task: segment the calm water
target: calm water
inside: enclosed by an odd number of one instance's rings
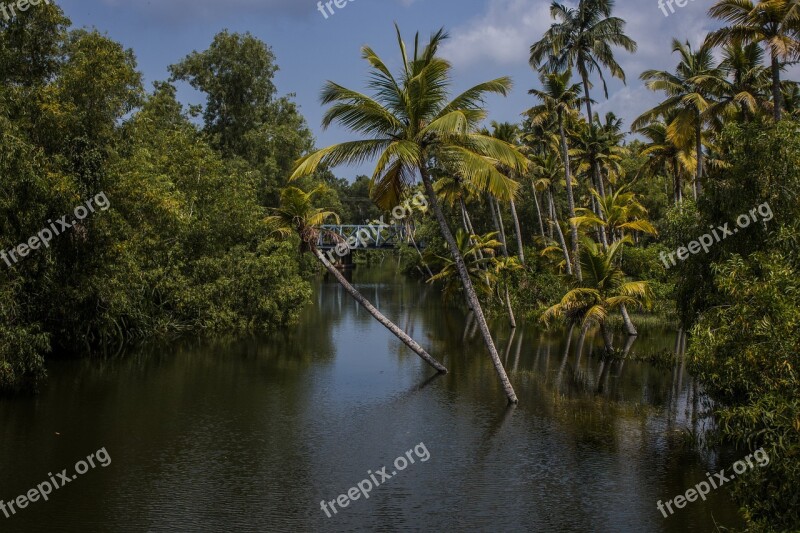
[[[0,498],[7,502],[42,482],[100,448],[107,449],[111,465],[93,469],[7,519],[0,513],[0,531],[496,531],[676,531],[715,531],[715,524],[740,525],[724,487],[664,520],[654,502],[673,498],[739,457],[702,454],[687,447],[687,433],[701,431],[703,406],[694,383],[681,367],[662,369],[635,362],[605,364],[589,352],[601,340],[589,334],[581,346],[578,331],[545,333],[529,324],[511,335],[503,320],[495,321],[496,339],[522,404],[508,409],[479,335],[458,310],[443,308],[437,292],[384,270],[360,270],[353,277],[362,292],[448,366],[450,375],[437,377],[333,283],[322,282],[299,327],[270,337],[227,342],[184,341],[163,347],[151,347],[106,360],[57,362],[51,366],[49,382],[39,397],[0,402]],[[329,519],[320,508],[320,500],[332,500],[384,466],[392,473],[394,459],[422,442],[431,458],[412,464]],[[633,344],[633,353],[675,348],[674,333],[647,331]]]

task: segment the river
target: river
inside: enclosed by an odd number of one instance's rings
[[[66,469],[72,474],[78,461],[103,448],[110,461],[104,467],[96,454],[94,467],[7,518],[0,512],[0,531],[138,532],[143,531],[435,531],[654,532],[715,531],[715,525],[742,526],[724,487],[664,518],[655,502],[674,498],[739,457],[690,445],[709,422],[700,415],[708,408],[681,362],[665,369],[632,360],[607,364],[590,352],[601,340],[588,334],[579,353],[579,332],[544,332],[534,324],[522,324],[513,335],[503,319],[493,323],[497,344],[521,402],[509,409],[480,337],[460,310],[444,306],[436,290],[401,276],[388,267],[356,269],[353,280],[361,292],[447,366],[451,373],[438,377],[329,279],[317,282],[314,301],[291,330],[255,338],[213,341],[193,339],[138,348],[112,357],[51,362],[48,381],[38,396],[0,401],[0,499],[9,502]],[[675,332],[643,330],[631,354],[675,348]],[[373,486],[342,506],[326,504],[366,480]],[[375,474],[385,465],[389,480]]]

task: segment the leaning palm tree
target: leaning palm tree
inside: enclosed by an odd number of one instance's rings
[[[321,231],[320,227],[329,218],[339,222],[339,216],[332,211],[316,208],[312,198],[322,190],[322,185],[308,193],[291,185],[281,191],[280,207],[269,209],[273,214],[267,217],[265,221],[272,233],[285,238],[296,233],[300,238],[301,251],[310,251],[335,278],[352,297],[360,304],[377,320],[426,362],[440,373],[447,373],[447,369],[426,352],[418,343],[387,318],[350,284],[342,274],[325,256],[317,246]]]
[[[571,8],[553,1],[550,10],[551,16],[556,22],[545,33],[542,39],[530,47],[530,65],[536,69],[541,67],[550,72],[558,72],[575,68],[582,80],[588,122],[592,124],[593,118],[590,93],[591,83],[589,79],[590,73],[596,70],[602,82],[605,96],[608,99],[608,90],[602,67],[608,68],[612,76],[625,81],[625,73],[614,57],[612,46],[618,46],[631,53],[637,51],[637,43],[624,33],[626,23],[623,19],[611,16],[615,4],[614,0],[579,0],[577,8]]]
[[[674,118],[668,125],[667,131],[669,138],[680,147],[693,138],[696,154],[696,171],[693,191],[696,198],[699,194],[704,166],[703,142],[704,128],[711,118],[711,113],[715,108],[711,92],[702,81],[709,76],[719,76],[719,70],[714,66],[713,47],[710,41],[705,40],[698,50],[693,50],[690,44],[673,39],[673,52],[679,53],[681,59],[674,74],[666,71],[648,70],[642,73],[640,77],[649,89],[666,93],[667,99],[652,109],[645,112],[632,123],[632,128],[637,129],[661,117],[671,114]]]
[[[517,184],[500,173],[496,165],[501,164],[518,172],[524,171],[527,161],[516,148],[504,142],[475,132],[487,114],[483,107],[485,97],[492,93],[506,95],[511,87],[511,79],[504,77],[479,84],[448,101],[452,65],[438,55],[440,45],[448,37],[443,29],[432,35],[427,45],[420,47],[418,33],[415,39],[413,55],[409,55],[399,30],[395,25],[401,59],[399,71],[394,75],[382,59],[368,46],[362,47],[362,56],[371,66],[369,86],[373,97],[328,81],[323,89],[322,102],[331,106],[324,115],[323,127],[338,123],[365,137],[360,139],[331,146],[306,155],[296,163],[292,179],[313,173],[321,165],[359,164],[377,157],[377,163],[372,175],[370,196],[382,210],[394,207],[419,173],[428,201],[453,258],[467,298],[509,402],[518,403],[516,395],[501,361],[463,257],[436,195],[430,169],[442,160],[462,178],[473,183],[480,191],[488,191],[497,196],[510,196],[516,189]]]
[[[555,119],[558,127],[562,162],[564,166],[565,183],[570,220],[575,218],[575,204],[569,155],[565,126],[565,121],[568,116],[574,115],[576,106],[580,103],[579,91],[581,87],[577,84],[570,84],[571,72],[568,70],[562,73],[544,73],[539,76],[543,85],[543,90],[531,89],[528,93],[534,95],[543,103],[532,108],[527,112],[533,124],[540,124]],[[574,223],[570,222],[570,227],[572,243],[572,268],[579,281],[582,275],[579,257],[578,229]]]
[[[773,115],[776,121],[781,119],[783,107],[782,96],[781,71],[788,62],[795,60],[800,56],[800,3],[795,0],[720,0],[708,10],[710,16],[732,24],[711,33],[708,38],[712,45],[736,42],[744,44],[757,43],[764,45],[770,54],[772,83]]]
[[[617,263],[617,256],[630,240],[626,238],[613,244],[604,252],[596,242],[586,239],[581,249],[581,259],[586,275],[583,283],[578,283],[563,297],[561,301],[548,309],[542,315],[541,320],[547,324],[555,318],[562,318],[573,324],[578,323],[585,328],[597,323],[603,336],[607,353],[613,351],[613,338],[607,326],[607,319],[612,310],[624,306],[649,307],[651,300],[651,291],[646,281],[629,281]]]

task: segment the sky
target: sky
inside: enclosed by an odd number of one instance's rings
[[[352,0],[326,18],[319,12],[317,0],[56,0],[76,27],[95,28],[134,51],[149,91],[153,81],[168,79],[168,67],[195,50],[205,50],[219,31],[249,32],[271,46],[280,68],[275,80],[280,94],[293,93],[320,147],[354,138],[349,132],[334,126],[324,131],[320,125],[324,109],[318,100],[323,83],[328,79],[357,90],[364,90],[368,70],[359,48],[368,43],[393,69],[400,66],[393,24],[397,21],[408,43],[417,30],[424,39],[442,26],[451,35],[441,52],[453,65],[453,94],[475,84],[501,76],[511,76],[515,88],[507,97],[493,96],[488,100],[489,120],[518,122],[521,113],[537,103],[527,90],[539,86],[537,75],[528,64],[529,47],[550,27],[549,2],[542,0]],[[656,0],[617,0],[614,13],[627,21],[626,33],[639,44],[636,55],[618,49],[615,56],[627,74],[627,85],[615,80],[609,83],[610,97],[606,101],[598,82],[591,96],[599,103],[593,109],[602,115],[611,110],[624,119],[626,129],[634,118],[657,103],[660,97],[645,88],[638,76],[646,69],[673,69],[679,59],[670,53],[672,37],[697,45],[716,24],[706,16],[712,0],[692,0],[665,17]],[[336,175],[350,179],[361,173],[372,173],[370,164],[357,168],[336,168]],[[178,92],[184,103],[200,103],[203,99],[186,86]]]

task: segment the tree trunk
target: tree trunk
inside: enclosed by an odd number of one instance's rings
[[[571,177],[569,157],[563,120],[563,116],[559,113],[558,121],[559,123],[559,130],[563,161],[565,169],[566,186],[569,214],[569,221],[572,241],[573,269],[578,281],[582,281],[582,275],[579,260],[579,252],[578,233],[577,226],[573,220],[575,216],[575,205]]]
[[[625,329],[626,333],[630,336],[637,336],[638,333],[628,313],[626,306],[624,304],[620,304],[620,309],[623,319]]]
[[[581,75],[584,91],[586,108],[587,112],[587,120],[590,127],[593,123],[593,116],[591,104],[591,99],[589,91],[589,85],[588,76],[585,68],[582,62],[579,65],[579,71]]]
[[[327,260],[322,252],[315,248],[314,252],[316,256],[325,267],[329,273],[333,275],[344,289],[350,294],[352,298],[364,307],[372,316],[425,361],[440,373],[447,373],[447,369],[426,352],[420,345],[386,317],[377,309],[347,281],[345,277]]]
[[[700,195],[702,191],[701,181],[703,176],[703,158],[702,135],[702,120],[699,111],[696,111],[696,138],[695,140],[697,156],[697,166],[694,190],[694,196],[695,202]]]
[[[499,205],[497,205],[497,210],[495,210],[495,203],[494,199],[491,194],[487,193],[487,197],[492,216],[493,221],[495,228],[499,235],[499,238],[501,243],[504,256],[508,257],[508,252],[506,243],[505,234],[501,221],[498,217],[499,213]]]
[[[409,224],[407,228],[408,235],[411,241],[413,246],[417,252],[421,261],[427,272],[429,277],[433,277],[432,271],[431,271],[420,250],[415,240],[411,229]]]
[[[678,161],[676,157],[674,157],[672,162],[673,164],[674,186],[674,196],[676,205],[681,206],[683,198],[682,193],[682,186],[680,174],[679,169]]]
[[[515,329],[517,326],[510,299],[509,290],[507,284],[505,284],[505,301],[509,318],[511,329]]]
[[[605,187],[603,181],[603,177],[600,171],[597,161],[593,161],[592,166],[596,184],[598,188],[597,190],[602,200],[606,198]],[[601,237],[600,243],[602,243],[604,251],[608,249],[608,241],[606,227],[599,227],[599,233]],[[599,201],[596,201],[597,207],[597,212],[598,216],[601,220],[606,221],[606,216]],[[612,238],[613,240],[613,233]]]
[[[476,321],[480,328],[485,343],[503,388],[510,403],[518,403],[518,399],[501,361],[493,340],[480,303],[471,280],[464,260],[439,203],[427,168],[422,164],[419,169],[430,205],[434,212],[443,236],[449,247],[461,279],[464,290],[475,314]]]
[[[607,353],[610,354],[614,352],[613,343],[613,336],[611,332],[608,328],[605,323],[600,323],[600,330],[603,337],[605,348]]]
[[[782,116],[782,110],[783,104],[782,99],[780,73],[780,63],[777,56],[773,51],[771,60],[772,80],[772,89],[774,109],[773,115],[776,122],[781,120]]]
[[[514,224],[517,244],[518,248],[518,256],[520,260],[520,263],[524,265],[525,261],[523,245],[520,223],[518,217],[514,200],[512,199],[510,203],[511,212]]]
[[[554,239],[553,226],[553,221],[557,220],[555,214],[554,207],[554,203],[552,195],[552,185],[547,188],[548,205],[549,217],[550,222],[548,225],[549,237],[551,241]]]
[[[549,195],[550,207],[555,216],[551,220],[551,232],[552,230],[552,226],[555,225],[557,235],[559,239],[565,259],[567,272],[569,275],[573,275],[572,263],[569,254],[569,250],[567,245],[556,214],[555,206],[552,194]]]
[[[543,221],[542,217],[540,204],[535,186],[532,183],[532,189],[538,221],[540,229],[540,233],[543,239],[545,238],[545,234]]]

